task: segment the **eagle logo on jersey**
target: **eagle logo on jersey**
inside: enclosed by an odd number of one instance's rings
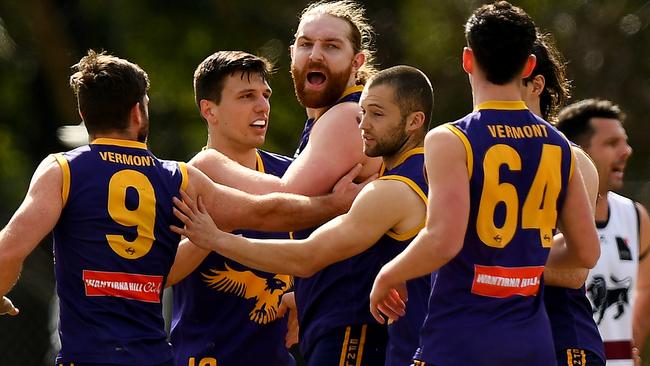
[[[281,297],[291,286],[291,278],[287,275],[276,275],[270,278],[259,277],[250,270],[238,271],[231,268],[225,263],[225,270],[210,269],[211,274],[202,273],[205,282],[212,288],[221,292],[233,294],[245,299],[254,299],[255,303],[254,308],[250,311],[249,316],[250,320],[262,325],[268,324],[276,319]]]
[[[628,292],[631,287],[632,278],[626,277],[621,280],[612,275],[610,277],[615,286],[608,287],[605,277],[597,274],[587,288],[588,295],[593,305],[592,313],[598,313],[598,318],[596,322],[599,326],[603,318],[606,310],[611,306],[616,306],[617,312],[614,316],[614,319],[618,319],[624,314],[626,305],[629,305]]]

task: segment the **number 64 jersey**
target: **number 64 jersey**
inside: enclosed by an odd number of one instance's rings
[[[55,363],[102,363],[132,365],[154,365],[170,360],[172,355],[164,329],[161,305],[161,292],[175,256],[180,237],[169,230],[169,224],[181,225],[172,212],[172,197],[179,195],[179,189],[184,189],[188,182],[185,164],[157,159],[147,148],[145,144],[134,141],[110,139],[96,139],[91,144],[55,156],[63,171],[63,212],[53,232],[57,292],[60,299],[60,321],[59,330],[62,347]]]
[[[470,214],[463,247],[456,257],[440,269],[430,297],[429,312],[421,332],[421,347],[414,358],[434,365],[535,365],[544,366],[556,364],[551,331],[540,291],[541,278],[553,239],[553,234],[573,167],[573,157],[568,141],[548,123],[531,113],[521,101],[490,101],[477,106],[474,112],[460,120],[446,125],[463,143],[466,149],[470,192]]]

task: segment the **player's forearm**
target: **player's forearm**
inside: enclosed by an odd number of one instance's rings
[[[196,269],[209,253],[209,251],[198,247],[193,244],[186,238],[180,242],[175,258],[175,260],[168,275],[165,287],[171,286],[179,282]]]
[[[18,240],[7,233],[4,229],[0,234],[0,296],[7,294],[17,282],[22,266],[24,258],[21,254],[11,250],[11,241]]]
[[[589,270],[585,268],[563,269],[552,268],[547,266],[544,271],[544,282],[546,285],[569,288],[576,289],[580,288],[584,284],[589,271]]]
[[[279,273],[303,277],[307,277],[315,272],[312,257],[305,249],[301,247],[303,241],[283,240],[279,239],[273,240],[263,240],[249,239],[231,234],[227,234],[215,241],[213,249],[220,254],[246,266],[259,270],[272,273]]]
[[[462,247],[462,241],[460,245],[450,245],[449,241],[443,239],[425,228],[420,232],[409,246],[404,251],[383,267],[378,276],[378,281],[385,281],[392,286],[414,278],[420,277],[431,273],[437,270],[456,256]]]
[[[282,193],[276,193],[265,196],[259,203],[256,208],[259,221],[248,223],[254,228],[259,230],[274,231],[293,231],[313,227],[323,223],[334,217],[347,211],[348,206],[344,205],[331,194],[317,197],[308,197],[297,195]]]
[[[648,316],[650,309],[650,290],[646,290],[644,291],[638,291],[636,295],[636,300],[634,306],[633,333],[634,343],[641,351],[648,340],[648,336],[650,335],[650,316]]]

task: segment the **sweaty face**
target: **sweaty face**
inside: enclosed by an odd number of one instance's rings
[[[620,121],[616,119],[600,118],[592,118],[590,122],[594,132],[590,141],[589,147],[585,150],[593,160],[597,168],[599,177],[599,190],[601,193],[622,188],[626,163],[632,152],[631,148],[627,142],[627,135]]]
[[[349,84],[354,81],[355,68],[353,66],[354,52],[348,36],[350,32],[350,26],[345,20],[328,15],[307,16],[299,25],[292,51],[291,73],[297,98],[303,107],[312,108],[322,108],[334,104],[341,96]]]
[[[379,157],[377,156],[389,157],[398,153],[408,138],[405,128],[406,121],[394,99],[394,92],[391,86],[385,85],[380,85],[375,87],[365,88],[360,99],[360,104],[362,111],[360,125],[362,131],[363,149],[365,154],[370,157]]]
[[[216,122],[214,127],[217,134],[217,143],[222,146],[240,149],[248,149],[260,147],[264,144],[269,119],[271,90],[267,82],[258,74],[252,74],[240,72],[236,72],[225,79],[220,102],[214,108]]]

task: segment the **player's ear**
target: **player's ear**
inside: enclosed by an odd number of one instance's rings
[[[536,57],[534,54],[530,54],[532,55],[529,55],[523,70],[522,76],[522,80],[524,78],[528,78],[532,73],[536,65]]]
[[[535,75],[531,81],[533,86],[532,91],[535,95],[539,96],[544,91],[545,83],[545,79],[543,75]]]
[[[216,110],[215,112],[216,105],[215,103],[209,100],[205,99],[201,99],[199,102],[200,113],[203,118],[209,123],[214,120],[214,119],[216,115]]]
[[[424,112],[420,111],[416,111],[414,112],[413,112],[407,116],[406,121],[405,127],[407,132],[411,132],[421,128],[425,122],[426,117],[425,116]]]
[[[462,64],[463,68],[466,73],[471,74],[473,73],[473,66],[474,60],[473,51],[468,47],[464,47],[462,55]]]
[[[366,54],[362,52],[358,52],[354,57],[352,63],[353,68],[355,72],[359,70],[364,64],[366,60]]]

